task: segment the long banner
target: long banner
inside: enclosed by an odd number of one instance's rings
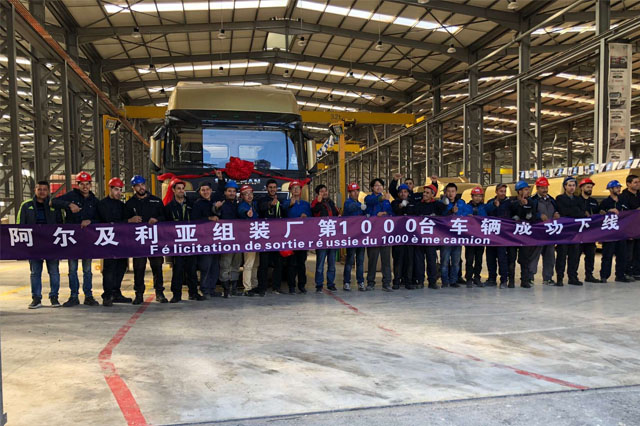
[[[82,228],[78,225],[0,225],[0,259],[61,259],[175,256],[245,252],[329,249],[391,245],[530,246],[613,241],[640,237],[640,211],[630,211],[615,215],[596,215],[582,219],[564,218],[533,224],[511,220],[477,216],[415,217],[411,216],[393,217],[336,217],[263,220],[236,220],[212,222],[161,222],[153,225],[143,224],[97,224]]]

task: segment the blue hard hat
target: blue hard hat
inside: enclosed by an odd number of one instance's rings
[[[566,186],[567,183],[571,181],[577,182],[576,178],[572,176],[567,176],[563,181],[563,186]]]
[[[402,184],[398,186],[397,191],[400,192],[398,191],[405,190],[410,191],[409,186],[406,184]]]
[[[145,178],[139,175],[134,175],[131,180],[131,185],[134,186],[138,184],[142,184],[146,183],[146,182]]]
[[[611,189],[615,187],[622,187],[622,186],[618,180],[613,180],[609,182],[606,187],[607,190]]]
[[[518,191],[522,189],[530,187],[529,186],[529,185],[526,181],[522,180],[521,180],[517,182],[515,186],[515,190]]]
[[[238,190],[238,186],[236,182],[234,180],[230,180],[226,183],[225,188],[225,189],[229,188],[233,188],[237,190]]]

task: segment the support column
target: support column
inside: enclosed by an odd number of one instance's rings
[[[61,78],[62,86],[61,88],[62,92],[63,134],[64,164],[65,185],[64,192],[71,190],[72,181],[71,177],[72,169],[72,155],[71,132],[71,117],[69,89],[68,71],[68,67],[66,63],[64,63],[62,69],[62,74]]]
[[[483,170],[483,106],[475,104],[465,105],[463,113],[463,130],[464,134],[463,151],[463,171],[465,176],[472,182],[481,183]],[[478,69],[475,67],[469,71],[469,98],[470,100],[476,97],[478,93]],[[475,61],[475,58],[470,58],[471,61]]]
[[[443,160],[443,155],[442,122],[427,124],[425,133],[426,143],[426,155],[425,162],[427,178],[433,175],[442,176],[443,170],[442,166]],[[441,88],[434,89],[432,104],[432,115],[435,116],[441,112]],[[433,85],[437,87],[440,83],[440,77],[433,78]]]
[[[568,167],[572,167],[573,165],[573,150],[572,141],[573,123],[568,121],[567,126],[567,136],[566,134],[567,142],[567,162],[566,166]]]
[[[538,84],[524,80],[518,80],[517,85],[517,130],[516,153],[514,164],[514,172],[515,178],[518,178],[520,172],[531,170],[534,163],[532,155],[535,151],[537,139],[535,127],[533,132],[530,127],[538,122],[536,113],[531,110],[535,110],[539,102],[540,92]],[[527,72],[530,67],[530,37],[528,36],[521,40],[519,48],[519,73]],[[537,161],[537,155],[535,157]]]
[[[105,186],[104,177],[103,148],[101,143],[101,132],[102,126],[99,111],[99,99],[96,94],[93,98],[93,114],[92,118],[93,128],[93,132],[94,150],[95,154],[94,158],[95,172],[95,192],[99,194],[105,194],[104,190]]]
[[[608,48],[607,42],[601,39],[599,47],[599,56],[597,62],[595,76],[594,99],[595,103],[594,110],[594,163],[600,163],[605,162],[608,143],[608,136],[609,132],[608,125]],[[596,0],[596,8],[595,29],[597,35],[610,30],[610,0]]]
[[[32,96],[34,115],[34,175],[36,181],[49,178],[49,164],[47,152],[49,143],[47,100],[47,77],[48,71],[44,65],[42,58],[38,50],[32,47],[31,51],[33,58],[31,61],[31,74]],[[29,10],[39,23],[45,25],[45,8],[43,0],[33,0],[29,2]]]
[[[7,33],[8,37],[7,42],[8,70],[9,98],[9,110],[10,120],[11,162],[13,186],[13,195],[15,211],[16,218],[23,199],[22,182],[22,166],[21,149],[19,137],[19,120],[18,103],[17,80],[15,19],[16,15],[14,6],[10,6],[7,15]]]

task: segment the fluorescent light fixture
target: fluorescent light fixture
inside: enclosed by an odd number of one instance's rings
[[[197,65],[169,66],[154,69],[156,73],[162,73],[190,71],[195,71],[217,69],[221,66],[229,69],[234,68],[242,69],[242,68],[265,67],[269,65],[269,63],[265,62],[243,61],[243,62],[207,64]],[[150,72],[148,69],[142,69],[138,68],[139,72],[142,74]]]
[[[343,77],[347,77],[365,80],[374,81],[382,81],[391,84],[395,82],[395,79],[383,78],[378,77],[374,75],[368,74],[353,73],[352,75],[348,72],[333,70],[328,69],[315,66],[309,66],[299,65],[287,63],[277,63],[273,66],[281,68],[285,68],[313,73],[317,73],[327,75],[331,75]]]
[[[184,2],[186,3],[178,2],[158,3],[142,1],[130,6],[124,3],[112,4],[105,4],[104,8],[106,12],[111,14],[118,13],[127,13],[134,12],[145,13],[168,12],[211,11],[246,9],[256,9],[286,7],[289,0],[238,0],[236,1],[212,1]]]
[[[562,95],[554,94],[546,92],[542,92],[541,96],[547,98],[549,98],[559,100],[570,101],[580,103],[584,103],[594,105],[595,103],[594,99],[590,99],[579,97],[573,97]]]
[[[419,21],[416,19],[370,12],[368,11],[345,7],[341,7],[333,5],[327,5],[323,2],[304,0],[297,0],[296,7],[303,9],[349,17],[372,21],[385,23],[414,28],[414,27],[428,30],[432,30],[455,33],[461,28],[457,26],[442,26],[436,23],[425,21]]]
[[[321,127],[315,126],[313,126],[307,125],[305,123],[304,127],[305,129],[318,131],[325,132],[329,132],[329,129]]]
[[[323,108],[333,110],[343,111],[356,112],[359,110],[355,108],[337,106],[328,104],[322,104],[311,102],[297,101],[297,104],[304,107],[317,108]]]
[[[30,59],[19,57],[16,58],[16,63],[23,65],[30,65],[31,63]],[[8,57],[3,55],[0,55],[0,62],[8,62]]]
[[[483,130],[488,132],[504,134],[510,134],[514,133],[513,131],[495,128],[484,127]]]
[[[374,99],[376,97],[374,95],[366,94],[361,92],[353,91],[334,90],[320,87],[306,85],[302,85],[293,83],[280,83],[272,85],[276,87],[293,90],[306,91],[318,93],[322,93],[331,95],[347,97],[358,98],[362,98],[370,100]]]

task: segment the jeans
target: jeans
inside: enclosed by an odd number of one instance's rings
[[[316,288],[322,288],[324,281],[324,270],[325,258],[327,261],[327,286],[332,288],[335,284],[336,267],[335,269],[336,249],[318,249],[316,252],[316,258],[315,281]]]
[[[460,265],[461,253],[462,248],[459,246],[443,246],[441,252],[441,276],[442,284],[453,284],[457,282]]]
[[[431,246],[416,246],[414,249],[413,276],[414,282],[419,285],[423,285],[425,280],[425,258],[426,260],[426,269],[428,281],[428,284],[432,286],[436,284],[437,280],[437,247]]]
[[[356,268],[356,279],[358,284],[364,283],[364,265],[365,247],[355,247],[353,248],[348,248],[346,252],[343,280],[344,284],[351,284],[351,274],[353,265],[355,260]]]
[[[144,294],[145,288],[145,275],[147,260],[146,256],[142,258],[133,258],[134,280],[134,289],[136,294]],[[164,291],[163,282],[163,273],[162,271],[163,257],[149,257],[149,263],[152,271],[154,288],[157,294]]]
[[[71,297],[78,297],[79,293],[79,281],[77,272],[79,260],[77,259],[68,259],[68,265],[69,269],[68,273],[69,279],[69,286],[71,293]],[[92,296],[92,273],[91,269],[92,265],[92,259],[81,259],[83,274],[83,292],[85,296]]]
[[[219,278],[219,261],[220,255],[199,255],[197,261],[198,268],[200,271],[200,288],[204,296],[205,295],[213,295]]]
[[[122,259],[104,259],[103,264],[103,269],[102,273],[103,277],[103,292],[102,297],[103,299],[110,298],[121,295],[121,284],[127,269],[128,263],[127,257]]]
[[[31,274],[30,276],[32,297],[36,297],[41,298],[42,286],[41,277],[45,260],[39,259],[29,260]],[[49,297],[57,297],[59,292],[60,285],[59,262],[58,260],[46,260],[47,270],[50,280],[50,289]]]
[[[381,260],[383,280],[382,281],[384,286],[390,285],[392,280],[391,273],[391,246],[382,246],[380,247],[368,247],[367,250],[368,263],[367,272],[367,283],[369,287],[374,287],[375,285],[376,272],[378,259],[379,256]]]

